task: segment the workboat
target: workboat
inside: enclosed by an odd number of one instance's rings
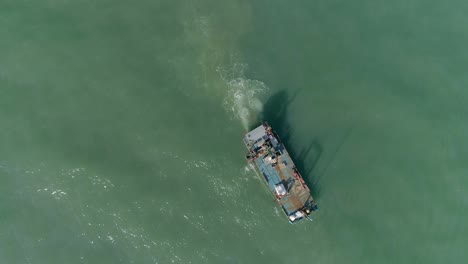
[[[277,134],[266,121],[263,124],[245,134],[243,141],[248,150],[246,157],[248,162],[253,165],[257,173],[264,181],[277,202],[287,217],[290,223],[296,223],[305,219],[312,220],[311,213],[319,209],[310,192],[310,190],[291,158],[284,145]]]

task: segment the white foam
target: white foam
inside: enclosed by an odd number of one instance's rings
[[[250,124],[262,110],[263,106],[259,98],[259,96],[269,90],[263,82],[246,78],[245,73],[248,67],[246,63],[235,63],[230,67],[226,68],[222,67],[218,67],[218,71],[227,86],[227,92],[224,100],[224,104],[228,111],[232,113],[233,117],[240,120],[245,130],[247,130]]]
[[[58,200],[63,196],[67,194],[67,193],[61,190],[57,189],[58,190],[54,190],[51,194],[54,198]],[[45,188],[44,190],[46,190]]]

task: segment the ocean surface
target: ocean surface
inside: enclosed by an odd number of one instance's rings
[[[397,0],[393,1],[281,0],[175,0],[42,0],[1,0],[0,5],[0,264],[234,263],[373,263],[464,263],[468,257],[468,27],[468,1]],[[290,226],[261,181],[244,161],[243,133],[265,118],[277,129],[310,186],[320,208],[313,221]]]

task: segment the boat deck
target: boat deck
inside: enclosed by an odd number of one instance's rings
[[[258,167],[268,186],[272,193],[276,193],[275,186],[282,183],[287,187],[288,194],[278,199],[278,201],[287,215],[292,214],[303,207],[307,203],[310,201],[311,197],[308,187],[294,176],[294,164],[287,152],[282,145],[278,148],[281,154],[279,157],[277,165],[273,166],[265,161],[264,159],[267,154],[262,155],[253,160]]]
[[[272,129],[266,123],[249,132],[243,140],[250,152],[248,156],[250,162],[255,165],[256,170],[262,177],[284,212],[289,218],[291,223],[309,216],[310,212],[316,210],[316,206],[308,188],[286,149]]]

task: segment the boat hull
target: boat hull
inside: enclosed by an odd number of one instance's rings
[[[243,140],[248,150],[246,157],[249,163],[251,163],[257,173],[262,179],[287,217],[290,223],[296,223],[302,220],[307,219],[311,220],[311,213],[317,210],[317,205],[310,192],[309,188],[305,182],[281,140],[272,127],[266,122],[246,134]]]

